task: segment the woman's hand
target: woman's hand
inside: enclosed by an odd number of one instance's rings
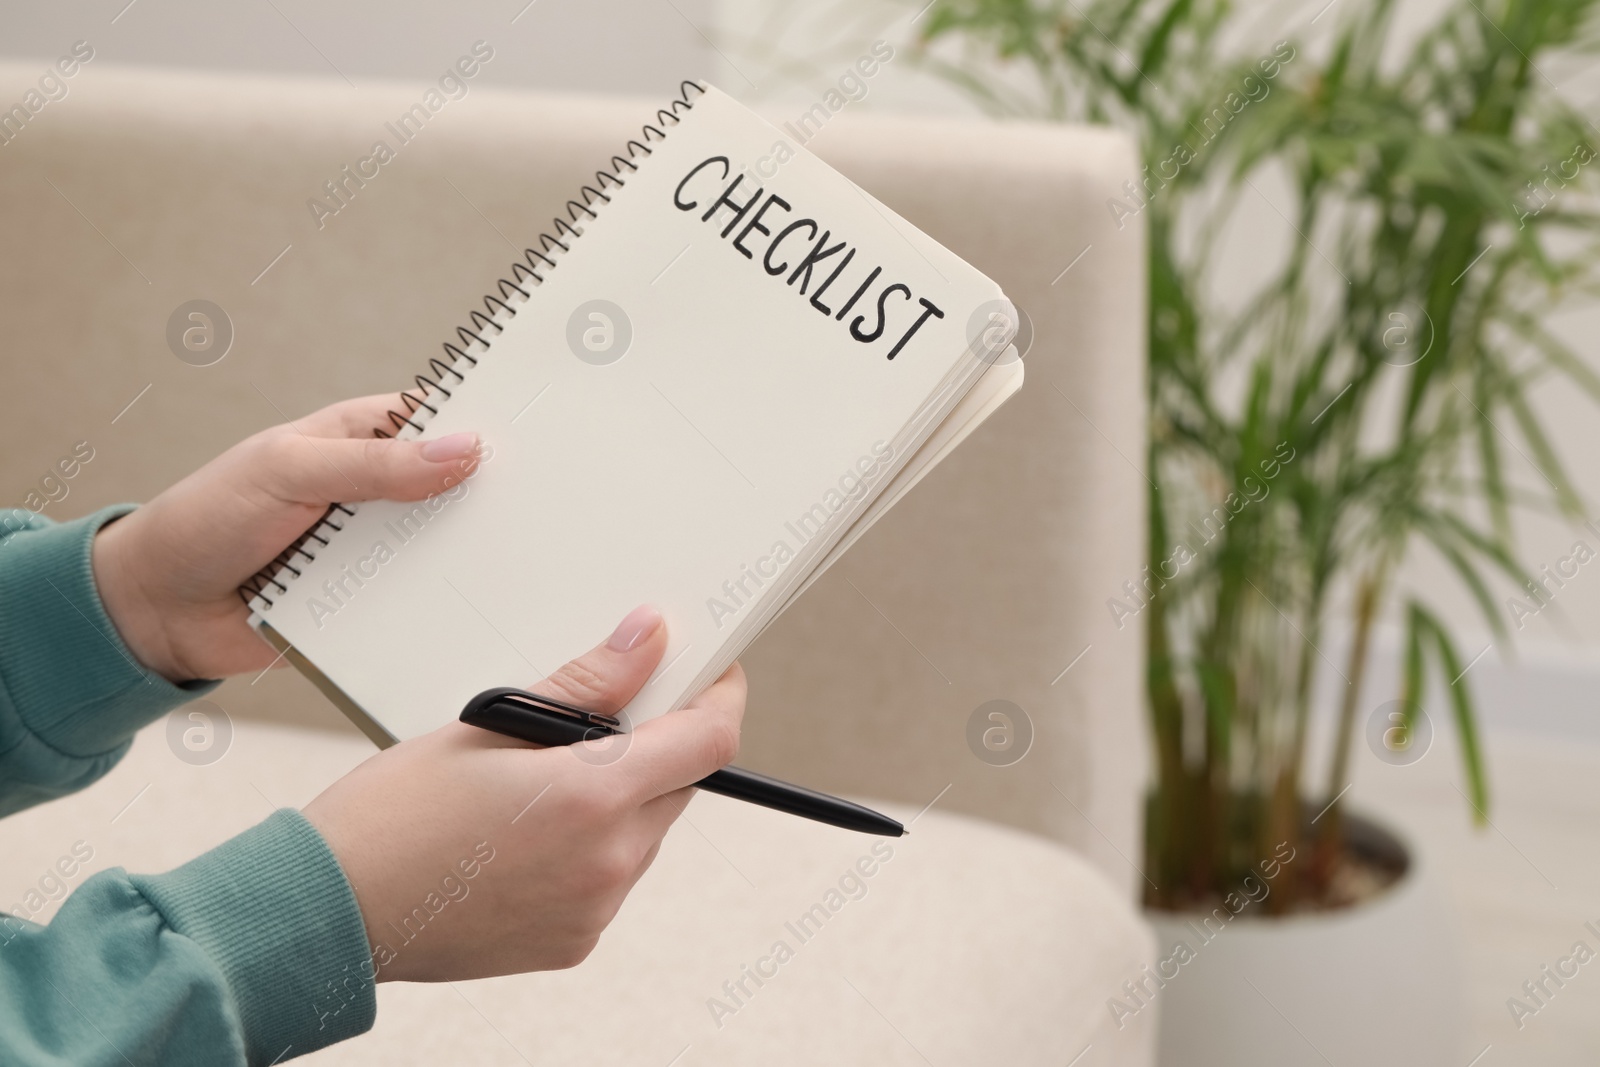
[[[378,499],[417,500],[452,487],[474,470],[479,445],[475,434],[456,434],[425,442],[379,439],[370,433],[398,403],[393,393],[357,399],[330,406],[296,422],[270,428],[243,441],[135,511],[101,528],[93,546],[94,577],[107,612],[129,648],[146,667],[174,682],[219,677],[264,668],[276,653],[247,626],[248,611],[235,590],[321,517],[330,503]]]
[[[571,966],[587,955],[692,795],[691,785],[735,757],[745,698],[744,675],[737,665],[685,709],[645,724],[623,738],[546,751],[456,722],[379,754],[330,787],[304,810],[335,852],[355,890],[381,979],[444,980]],[[107,612],[132,651],[147,667],[176,682],[264,668],[274,651],[250,630],[236,587],[268,563],[337,501],[414,500],[447,490],[475,470],[479,441],[469,433],[419,443],[371,438],[393,395],[354,399],[249,438],[143,506],[100,530],[92,549],[96,581]],[[630,613],[608,641],[539,683],[537,691],[604,713],[621,709],[648,679],[666,647],[665,625],[654,608]],[[593,745],[626,746],[600,752]]]
[[[738,665],[687,707],[644,724],[629,735],[567,748],[541,749],[456,722],[376,755],[330,787],[303,810],[334,851],[356,892],[379,980],[447,981],[574,966],[588,955],[694,792],[689,786],[732,760],[736,754],[747,687]],[[661,658],[668,637],[659,612],[644,606],[629,615],[606,642],[543,680],[534,691],[592,710],[613,714],[639,690]],[[590,747],[622,744],[623,751]]]

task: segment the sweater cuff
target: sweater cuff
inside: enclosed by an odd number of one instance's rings
[[[31,524],[0,539],[0,647],[4,652],[0,675],[21,720],[34,735],[61,753],[75,757],[95,756],[116,748],[143,726],[171,709],[211,691],[219,682],[196,681],[175,685],[141,665],[123,641],[103,607],[95,582],[91,555],[94,536],[103,525],[133,510],[134,505],[116,505],[77,520],[54,524]]]
[[[153,904],[174,931],[194,941],[218,964],[238,1008],[249,1063],[272,1063],[302,1055],[370,1030],[376,1015],[374,970],[358,903],[338,861],[316,829],[297,811],[282,808],[263,822],[166,875],[132,877],[135,887]]]

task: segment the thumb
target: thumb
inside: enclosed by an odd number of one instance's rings
[[[297,433],[279,435],[271,444],[273,451],[266,466],[269,487],[282,499],[303,503],[350,502],[383,499],[407,501],[420,499],[453,487],[472,472],[477,464],[478,435],[467,432],[424,441],[375,438],[313,438]]]
[[[648,679],[661,658],[667,644],[667,634],[661,614],[653,606],[641,605],[624,618],[607,641],[558,669],[533,687],[532,692],[606,715],[614,715],[631,700]]]

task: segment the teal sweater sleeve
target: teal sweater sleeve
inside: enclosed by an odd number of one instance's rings
[[[21,1067],[140,1064],[271,1065],[368,1030],[376,1014],[371,962],[360,912],[341,867],[317,831],[297,812],[286,809],[167,875],[141,876],[114,869],[95,874],[70,896],[48,926],[0,915],[0,1063]],[[129,510],[119,506],[73,522],[53,524],[25,512],[0,512],[0,815],[68,793],[98,779],[126,752],[136,729],[214,686],[202,681],[177,687],[140,667],[115,631],[94,587],[90,548],[96,529]]]
[[[160,715],[211,690],[218,683],[205,681],[176,686],[138,665],[101,605],[93,577],[91,547],[97,529],[132,509],[121,505],[72,522],[56,524],[25,511],[0,511],[0,816],[81,789],[106,773],[126,752],[135,731]]]

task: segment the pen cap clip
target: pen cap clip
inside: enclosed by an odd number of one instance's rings
[[[611,731],[619,731],[621,723],[618,718],[600,713],[586,710],[540,695],[518,690],[503,693],[499,699],[530,706],[546,711],[573,717],[587,724],[606,728]]]

